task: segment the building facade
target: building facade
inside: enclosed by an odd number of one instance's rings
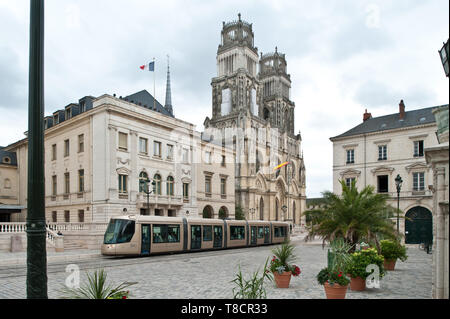
[[[108,222],[111,217],[123,214],[144,214],[166,216],[199,216],[208,204],[215,208],[210,218],[217,217],[221,209],[227,213],[225,217],[234,218],[234,163],[230,162],[224,166],[219,162],[203,163],[202,153],[208,151],[227,158],[233,158],[233,151],[222,146],[214,145],[202,140],[200,132],[195,131],[194,125],[173,117],[172,108],[167,109],[155,101],[147,91],[142,91],[124,98],[106,95],[97,98],[86,97],[45,118],[44,144],[45,152],[45,196],[47,222]],[[2,154],[15,154],[11,167],[1,168],[1,177],[6,176],[7,168],[13,172],[8,175],[10,194],[2,189],[1,196],[16,199],[12,204],[24,208],[18,213],[10,213],[9,221],[26,221],[26,210],[28,145],[26,138],[2,149]],[[198,180],[203,178],[204,171],[212,172],[212,191],[206,202],[203,190],[198,188]],[[221,176],[224,180],[224,192],[220,194]],[[155,182],[154,188],[146,184],[147,179]],[[146,190],[151,190],[147,197]]]
[[[252,25],[242,20],[239,13],[238,21],[223,23],[221,34],[221,41],[217,53],[217,74],[212,80],[212,117],[204,119],[205,134],[218,143],[230,146],[236,152],[235,163],[235,181],[236,205],[242,207],[247,219],[274,220],[284,220],[296,225],[300,224],[302,213],[305,209],[305,169],[301,147],[301,136],[294,133],[294,112],[295,104],[290,98],[291,79],[287,71],[286,57],[276,49],[273,53],[258,56],[258,50],[255,46]],[[279,170],[273,170],[278,164],[288,162],[287,166]]]
[[[398,197],[395,179],[399,174],[403,181],[400,192],[399,201],[399,207],[403,214],[399,220],[399,231],[405,235],[405,242],[413,244],[425,242],[432,239],[433,217],[432,219],[433,203],[431,186],[433,182],[433,173],[430,165],[426,162],[424,149],[437,143],[435,117],[432,111],[435,107],[431,107],[405,112],[405,103],[401,100],[398,113],[373,118],[367,111],[363,116],[363,123],[340,135],[330,138],[333,143],[333,192],[340,195],[342,191],[339,181],[343,180],[349,185],[354,179],[359,190],[368,185],[374,186],[376,192],[389,195],[388,203],[397,208]]]

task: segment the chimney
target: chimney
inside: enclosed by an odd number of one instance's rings
[[[364,115],[363,113],[363,122],[367,121],[368,119],[372,118],[372,117],[371,113],[368,113],[366,108]]]
[[[404,119],[405,115],[405,105],[403,100],[401,100],[399,106],[399,116],[400,120]]]

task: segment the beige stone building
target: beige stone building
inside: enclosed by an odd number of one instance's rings
[[[286,55],[277,51],[258,56],[258,49],[255,45],[252,24],[241,20],[240,13],[237,21],[223,23],[220,42],[217,52],[217,74],[212,80],[212,117],[207,117],[204,122],[205,134],[211,137],[216,143],[228,145],[236,151],[235,181],[236,205],[241,207],[247,219],[274,220],[288,221],[292,225],[299,225],[305,208],[305,169],[301,144],[301,135],[294,133],[294,114],[295,104],[290,98],[291,79],[287,71]],[[273,170],[277,165],[286,162],[291,163],[279,170]]]
[[[194,125],[173,117],[172,108],[163,107],[145,90],[124,98],[106,95],[97,98],[86,97],[45,118],[45,186],[46,222],[108,222],[110,217],[122,214],[146,214],[166,216],[197,216],[212,206],[210,217],[219,217],[219,210],[225,212],[224,217],[234,218],[234,161],[228,161],[225,166],[219,161],[202,162],[205,152],[230,159],[234,157],[233,150],[203,141],[199,132],[195,131]],[[0,201],[8,211],[8,221],[26,221],[27,169],[27,138],[1,149],[1,153],[4,159],[9,153],[11,162],[2,164],[0,168],[1,188]],[[148,187],[140,182],[149,179],[155,182],[154,191],[148,195],[144,192]],[[210,192],[205,194],[203,183],[205,176],[210,173]],[[12,204],[18,209],[22,208],[18,213],[12,210]]]
[[[402,99],[397,113],[373,118],[367,111],[363,116],[363,122],[346,132],[330,139],[333,143],[333,192],[341,195],[341,187],[338,181],[343,180],[349,185],[355,179],[357,187],[361,189],[368,185],[374,185],[376,192],[389,194],[389,202],[393,207],[397,207],[397,192],[395,179],[399,174],[403,181],[400,193],[399,208],[409,220],[400,217],[399,228],[400,232],[405,234],[405,243],[420,243],[432,239],[433,212],[433,195],[431,190],[433,183],[433,172],[430,164],[426,162],[424,150],[428,147],[437,144],[435,116],[432,111],[435,107],[424,108],[406,112],[404,103]]]
[[[449,299],[449,192],[449,120],[448,105],[433,109],[437,122],[437,129],[438,143],[425,148],[425,153],[427,164],[431,165],[433,173],[433,181],[432,185],[433,199],[432,206],[433,210],[433,267],[432,294],[433,298],[440,299]]]

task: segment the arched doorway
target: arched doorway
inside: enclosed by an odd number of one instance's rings
[[[429,210],[425,208],[420,206],[416,206],[407,211],[406,215],[405,224],[405,243],[410,244],[431,243],[433,238],[432,227],[432,214]]]
[[[202,217],[205,218],[213,218],[213,208],[209,205],[208,205],[204,207]]]
[[[228,217],[229,217],[228,211],[227,207],[223,206],[219,209],[219,217],[220,219],[224,219]]]
[[[260,218],[258,219],[263,220],[264,220],[264,202],[262,196],[260,199],[259,211],[260,209],[259,215],[260,213]]]

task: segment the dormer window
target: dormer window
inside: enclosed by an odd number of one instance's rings
[[[53,120],[54,118],[54,124],[56,124],[54,125],[59,124],[59,113],[55,113],[57,114],[54,114]]]
[[[68,108],[66,108],[65,113],[65,119],[67,120],[71,118],[72,116],[72,108],[70,107]]]
[[[86,105],[84,101],[82,102],[80,102],[80,108],[81,112],[85,112],[86,110]]]
[[[10,157],[6,156],[4,156],[2,161],[4,162],[2,163],[9,164],[11,163],[11,161]]]

